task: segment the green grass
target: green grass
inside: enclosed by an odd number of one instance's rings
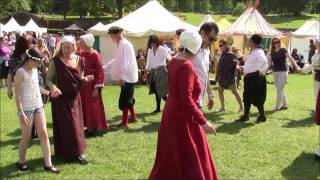
[[[292,16],[272,15],[264,16],[266,20],[270,23],[271,23],[274,28],[284,28],[297,29],[303,25],[307,20],[319,19],[319,15],[315,14],[307,14],[309,15],[296,16]],[[194,25],[198,25],[203,21],[206,16],[206,15],[201,14],[189,13],[178,13],[178,15],[186,17],[187,18],[181,18],[183,19],[189,23]],[[233,22],[239,17],[236,16],[228,15],[224,16],[232,23]],[[212,17],[217,23],[218,19],[219,21],[220,15],[213,15]]]
[[[312,76],[290,75],[286,90],[289,101],[289,110],[273,114],[269,111],[275,106],[275,89],[273,85],[268,85],[268,95],[266,104],[267,122],[259,125],[253,123],[257,111],[253,107],[252,116],[250,122],[243,124],[233,123],[238,117],[238,106],[230,91],[226,91],[226,113],[218,113],[204,109],[207,117],[217,128],[218,136],[208,135],[208,141],[221,179],[319,179],[319,164],[313,158],[313,154],[319,143],[319,128],[313,122],[313,83]],[[55,175],[44,173],[41,166],[42,162],[39,140],[33,141],[31,146],[28,150],[27,158],[34,171],[22,173],[17,171],[14,166],[17,159],[17,145],[19,141],[20,131],[14,101],[7,98],[5,89],[0,89],[1,97],[1,121],[1,148],[0,153],[1,179],[10,179],[14,178],[25,179],[119,179],[146,179],[153,165],[156,151],[157,136],[160,120],[160,115],[149,115],[155,106],[155,97],[148,95],[147,87],[137,87],[136,92],[136,107],[140,121],[131,125],[129,130],[110,131],[102,136],[86,139],[87,147],[86,154],[91,163],[85,167],[75,164],[66,163],[60,159],[53,158],[54,163],[62,170],[61,174]],[[117,108],[117,100],[120,87],[108,86],[103,89],[104,102],[109,124],[116,124],[121,117],[121,113]],[[52,143],[52,129],[50,107],[49,103],[46,107],[46,114],[51,143]],[[215,109],[219,109],[219,101],[215,89]],[[269,82],[272,76],[268,76]]]

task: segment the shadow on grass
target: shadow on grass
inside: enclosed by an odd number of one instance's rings
[[[310,111],[310,116],[303,119],[298,120],[286,119],[287,120],[291,122],[289,122],[285,125],[283,125],[283,127],[288,128],[300,128],[313,126],[315,124],[314,121],[314,112],[312,111]]]
[[[303,152],[293,161],[291,165],[282,170],[281,174],[288,179],[319,179],[320,177],[320,163],[315,160],[314,156],[315,155],[311,153],[307,153]]]
[[[3,148],[7,146],[15,146],[11,149],[13,150],[17,150],[18,149],[18,145],[20,141],[20,137],[18,138],[11,139],[4,141],[0,141],[0,147]],[[32,139],[31,138],[30,143],[28,148],[32,147],[34,145],[39,145],[40,148],[40,139],[38,138],[34,139]],[[50,144],[53,145],[53,137],[49,137]]]
[[[30,170],[29,171],[21,172],[16,168],[16,161],[9,164],[5,166],[1,167],[0,171],[0,175],[1,179],[13,178],[14,179],[24,179],[29,176],[33,174],[42,173],[46,173],[43,168],[43,163],[44,159],[42,158],[36,158],[38,159],[27,160]],[[51,158],[54,165],[61,170],[62,174],[63,173],[63,169],[60,169],[59,167],[66,164],[78,164],[77,162],[69,160],[65,158],[54,156],[51,157]]]
[[[255,124],[253,123],[245,123],[233,121],[234,122],[223,123],[216,129],[217,133],[218,133],[235,134],[240,133],[241,129],[247,128],[252,126]]]

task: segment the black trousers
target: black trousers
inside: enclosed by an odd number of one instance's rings
[[[126,82],[124,86],[121,86],[121,90],[119,100],[119,109],[122,110],[125,108],[131,108],[135,103],[134,93],[135,83],[128,83]]]
[[[157,92],[156,85],[155,81],[151,81],[150,86],[151,90],[154,92],[156,100],[157,107],[156,108],[157,111],[160,111],[161,104],[161,100],[162,98],[165,102],[167,98],[168,97],[165,97],[161,98],[158,94]]]
[[[244,110],[245,110],[244,115],[247,119],[249,116],[251,105],[252,105],[256,106],[258,110],[261,117],[265,117],[264,106],[264,105],[266,98],[267,89],[266,80],[265,76],[261,75],[258,71],[253,73],[247,74],[244,78],[244,90],[243,94]]]

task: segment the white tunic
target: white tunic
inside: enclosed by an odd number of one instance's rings
[[[160,45],[157,49],[156,53],[154,54],[153,48],[149,48],[148,50],[147,57],[147,61],[145,69],[147,70],[156,69],[162,66],[166,66],[166,61],[169,55],[168,50],[162,46]]]
[[[201,85],[201,93],[199,99],[199,105],[202,107],[204,104],[204,97],[207,86],[208,80],[208,76],[210,65],[210,60],[209,58],[210,54],[210,50],[208,49],[200,48],[194,60],[192,60],[192,62],[194,66],[199,79],[199,81]]]
[[[268,61],[266,56],[264,52],[261,48],[257,48],[253,50],[252,50],[249,55],[245,63],[244,70],[244,74],[246,74],[253,73],[258,71],[263,74],[267,74],[266,73],[268,66]]]
[[[22,84],[22,92],[21,97],[23,110],[26,111],[33,111],[38,108],[41,108],[43,105],[41,96],[40,92],[38,75],[38,71],[37,69],[33,69],[32,71],[32,75],[28,74],[22,67],[23,71],[24,77]]]
[[[120,40],[117,47],[117,51],[115,57],[110,63],[111,70],[110,71],[111,75],[111,79],[116,81],[123,80],[128,83],[136,83],[138,80],[138,67],[137,63],[134,49],[132,45],[128,40],[124,39],[123,39],[121,40]]]

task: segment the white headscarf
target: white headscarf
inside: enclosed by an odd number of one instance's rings
[[[84,40],[83,41],[86,45],[88,47],[92,48],[95,40],[93,35],[90,33],[88,34],[87,34],[80,36],[80,39]]]
[[[75,40],[73,36],[64,36],[60,41],[54,52],[53,57],[54,57],[61,51],[61,47],[62,43],[64,43],[68,42],[73,44],[74,45],[76,44]]]

